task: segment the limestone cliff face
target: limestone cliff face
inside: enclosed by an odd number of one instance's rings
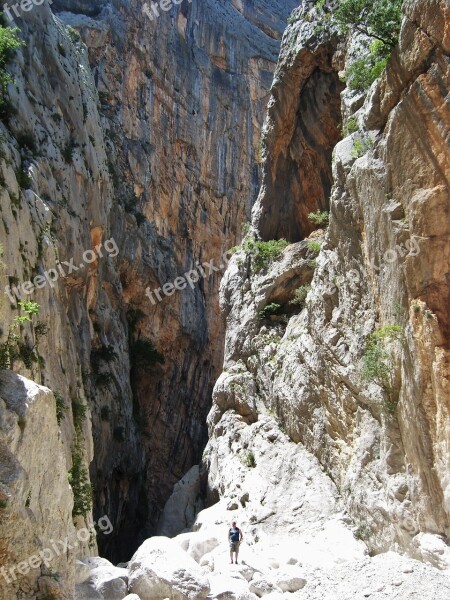
[[[206,439],[205,421],[214,381],[221,370],[223,333],[217,299],[218,284],[224,267],[223,253],[234,244],[242,222],[248,217],[260,183],[256,164],[261,125],[284,26],[296,1],[183,2],[153,22],[143,13],[141,2],[56,2],[44,4],[16,19],[26,46],[17,54],[10,94],[16,110],[2,130],[0,238],[3,244],[4,284],[15,286],[62,264],[65,270],[56,282],[37,289],[31,297],[41,305],[39,319],[49,327],[39,344],[40,364],[29,369],[16,360],[16,369],[59,394],[66,407],[60,426],[66,472],[71,468],[75,446],[81,441],[83,463],[88,466],[94,487],[94,517],[108,515],[114,526],[113,535],[99,539],[100,551],[115,560],[128,559],[139,540],[151,533],[175,481],[200,458]],[[216,268],[196,285],[154,304],[145,294],[146,288],[159,288],[200,263],[213,261]],[[17,313],[15,303],[2,294],[2,320],[7,327]],[[87,406],[82,424],[76,428],[71,407]],[[34,345],[34,330],[26,326],[23,333],[29,345]],[[98,254],[87,262],[82,255],[87,250]],[[95,546],[81,548],[80,555],[96,551]],[[70,497],[64,513],[71,510]]]
[[[230,415],[238,415],[240,434],[267,413],[278,418],[281,429],[315,456],[335,484],[356,531],[373,553],[399,548],[442,567],[446,565],[440,550],[433,553],[432,533],[438,549],[449,534],[449,313],[449,128],[448,95],[450,90],[448,3],[406,1],[400,41],[386,72],[365,97],[343,89],[336,72],[344,67],[347,49],[342,42],[317,31],[316,13],[309,5],[298,11],[298,20],[287,28],[274,81],[265,128],[265,159],[262,189],[253,213],[253,229],[243,247],[233,258],[221,286],[221,302],[227,325],[224,370],[215,387],[213,408],[209,416],[210,440],[205,461],[211,498],[222,495],[226,476],[220,473],[222,441]],[[291,243],[278,260],[258,271],[248,241],[251,234],[267,240],[284,236]],[[384,382],[363,375],[370,347],[369,336],[375,331],[385,338],[382,346],[389,373]],[[314,227],[306,218],[307,213],[330,208],[329,229],[311,232]],[[340,123],[353,117],[360,129],[338,143]],[[309,286],[305,303],[290,303],[300,285]],[[259,312],[273,302],[281,306],[269,319]]]

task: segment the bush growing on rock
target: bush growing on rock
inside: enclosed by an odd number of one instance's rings
[[[81,516],[86,516],[91,509],[92,505],[92,487],[89,481],[88,473],[86,468],[84,465],[82,451],[79,445],[77,445],[72,454],[72,467],[68,473],[68,480],[72,488],[74,499],[74,503],[72,513],[72,517]]]
[[[259,312],[259,319],[262,320],[267,318],[278,313],[280,308],[280,304],[276,303],[270,303],[263,309]]]
[[[15,317],[12,323],[9,327],[6,341],[0,344],[0,369],[12,369],[15,360],[21,359],[24,364],[27,368],[31,369],[33,363],[38,362],[39,358],[36,349],[36,345],[30,346],[28,342],[22,335],[22,326],[26,323],[30,323],[33,330],[33,317],[37,316],[40,308],[40,304],[31,301],[27,302],[19,302],[18,305],[24,314]],[[39,335],[36,335],[36,341]]]
[[[256,273],[257,272],[265,268],[281,257],[282,253],[289,244],[285,239],[267,241],[267,242],[254,240],[254,238],[248,238],[245,242],[243,247],[246,253],[250,254],[252,257],[252,265]]]
[[[392,52],[393,48],[397,45],[401,26],[401,10],[402,0],[340,0],[336,9],[331,15],[328,11],[324,15],[344,34],[353,34],[357,32],[363,36],[361,55],[352,61],[346,72],[347,85],[352,89],[363,92],[379,77],[385,68]],[[326,8],[318,3],[317,8]]]
[[[402,328],[397,325],[385,325],[377,330],[369,336],[365,353],[363,357],[363,366],[362,373],[364,378],[377,384],[388,394],[388,398],[385,402],[384,407],[391,414],[395,413],[396,405],[392,395],[395,390],[391,386],[390,381],[390,377],[392,370],[392,350],[387,347],[387,342],[391,341],[400,340],[403,332]]]
[[[307,246],[309,251],[317,253],[319,253],[321,248],[321,242],[313,241],[308,241]]]
[[[296,289],[294,293],[294,298],[288,303],[291,305],[295,305],[301,307],[302,309],[304,305],[306,300],[307,295],[310,289],[310,285],[303,285]]]
[[[65,400],[60,393],[54,391],[54,395],[56,404],[56,416],[58,425],[60,425],[65,416],[67,409],[66,401]]]
[[[322,211],[322,212],[318,210],[317,212],[308,214],[308,220],[315,224],[319,226],[323,225],[327,227],[329,219],[329,215],[328,211]]]
[[[24,43],[18,36],[19,29],[17,28],[5,27],[0,18],[0,119],[6,119],[10,114],[12,109],[8,99],[7,98],[7,91],[8,85],[14,81],[13,77],[6,69],[7,64],[11,61],[16,52]]]

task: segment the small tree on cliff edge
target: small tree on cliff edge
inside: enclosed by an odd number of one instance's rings
[[[397,44],[401,25],[401,12],[402,0],[341,0],[334,14],[334,18],[337,23],[343,32],[356,31],[363,34],[380,41],[384,45],[391,50]]]
[[[333,20],[341,31],[346,34],[357,32],[373,40],[371,44],[364,43],[366,50],[347,67],[346,76],[348,85],[352,90],[365,91],[381,74],[385,68],[392,52],[398,41],[401,24],[401,10],[402,0],[340,0],[339,4],[333,14]]]

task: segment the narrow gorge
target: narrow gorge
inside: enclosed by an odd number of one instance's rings
[[[1,245],[0,432],[0,599],[256,600],[383,598],[443,600],[450,596],[450,194],[450,7],[447,0],[302,1],[296,0],[95,0],[27,0],[4,7],[0,32],[0,241]],[[238,564],[230,565],[227,532],[233,519],[244,532]]]

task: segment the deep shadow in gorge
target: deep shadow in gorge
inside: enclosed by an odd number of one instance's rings
[[[83,17],[87,4],[76,0],[55,1],[53,8],[65,23],[79,31],[87,48],[89,63],[99,100],[98,104],[112,187],[110,205],[104,209],[108,226],[120,248],[117,280],[106,272],[101,282],[101,293],[89,295],[85,355],[113,346],[118,359],[102,361],[96,372],[87,365],[84,381],[92,416],[93,457],[89,470],[94,489],[94,519],[108,515],[115,529],[109,537],[98,536],[100,554],[115,562],[127,561],[142,541],[153,534],[164,506],[175,484],[193,464],[199,463],[207,438],[206,417],[210,408],[212,389],[222,367],[224,328],[219,314],[218,289],[224,268],[203,278],[195,285],[154,303],[146,294],[146,289],[158,289],[203,262],[219,265],[224,252],[238,242],[242,223],[248,221],[262,178],[255,161],[262,122],[279,51],[281,37],[296,0],[245,0],[238,6],[213,0],[183,2],[153,21],[142,14],[142,2],[118,0],[110,4],[98,0],[89,20]],[[165,359],[163,363],[138,369],[131,349],[138,338],[147,340]],[[97,213],[91,221],[98,223]]]

